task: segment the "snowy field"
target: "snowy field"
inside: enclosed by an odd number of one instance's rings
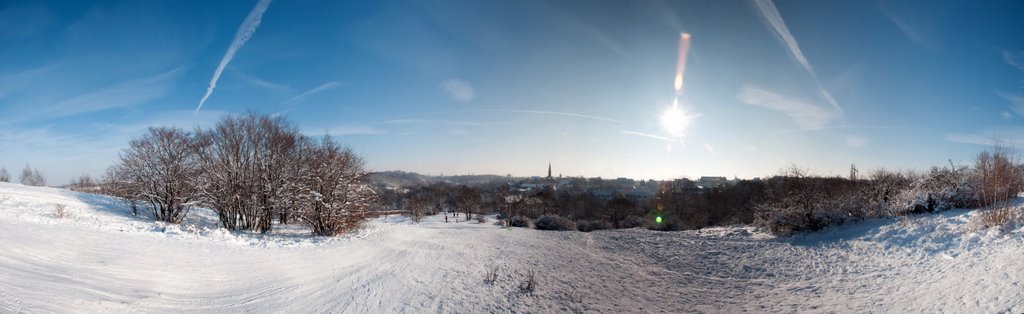
[[[236,234],[217,228],[213,213],[195,209],[181,226],[170,226],[132,217],[123,205],[107,197],[55,189],[0,183],[0,313],[19,312],[291,312],[415,313],[556,312],[925,312],[1024,313],[1024,229],[977,232],[969,221],[974,212],[957,211],[892,220],[876,220],[791,238],[775,238],[751,228],[733,227],[669,233],[635,229],[586,233],[509,229],[473,222],[445,223],[443,216],[426,217],[419,225],[397,217],[375,219],[353,235],[327,239],[311,237],[298,225],[270,235]],[[520,288],[530,270],[536,274],[536,290],[527,293]],[[54,218],[54,205],[66,204],[68,218]],[[494,283],[484,282],[487,271],[498,269]]]

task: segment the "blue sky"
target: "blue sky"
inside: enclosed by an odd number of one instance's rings
[[[562,175],[669,179],[713,175],[748,177],[768,176],[793,163],[822,175],[845,175],[853,162],[860,168],[920,169],[952,162],[967,163],[995,137],[1014,145],[1024,144],[1024,30],[1024,4],[1014,1],[800,1],[525,1],[279,1],[260,4],[255,1],[102,1],[0,1],[0,115],[0,164],[15,174],[27,163],[44,171],[52,184],[62,184],[81,173],[100,175],[132,138],[150,126],[209,127],[223,114],[253,111],[285,114],[311,136],[329,133],[364,156],[370,170],[403,170],[434,174],[483,174],[543,175],[549,161]],[[691,117],[683,136],[673,136],[658,117],[672,105],[679,33],[693,34],[680,107]],[[223,72],[200,110],[196,109],[220,65]]]

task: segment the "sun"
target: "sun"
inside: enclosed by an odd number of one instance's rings
[[[686,111],[676,104],[673,104],[673,106],[666,108],[660,116],[659,119],[663,129],[673,137],[684,137],[686,132],[693,120],[693,117],[688,115]]]

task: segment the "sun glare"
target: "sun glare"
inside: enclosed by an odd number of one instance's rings
[[[676,104],[664,110],[659,119],[663,129],[671,135],[671,136],[676,138],[685,136],[686,131],[692,122],[693,117],[687,115],[686,111]]]

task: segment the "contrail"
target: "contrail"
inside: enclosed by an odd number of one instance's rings
[[[843,109],[826,89],[822,85],[812,67],[800,49],[797,42],[789,30],[774,3],[770,0],[753,0],[764,17],[779,37],[787,47],[789,51],[797,61],[811,76],[823,97],[841,114],[845,111]]]
[[[260,0],[255,6],[240,26],[232,42],[213,75],[205,94],[200,101],[195,111],[197,114],[205,102],[212,93],[223,71],[227,65],[233,58],[235,54],[252,36],[262,21],[262,16],[265,12],[270,4],[271,0]]]

